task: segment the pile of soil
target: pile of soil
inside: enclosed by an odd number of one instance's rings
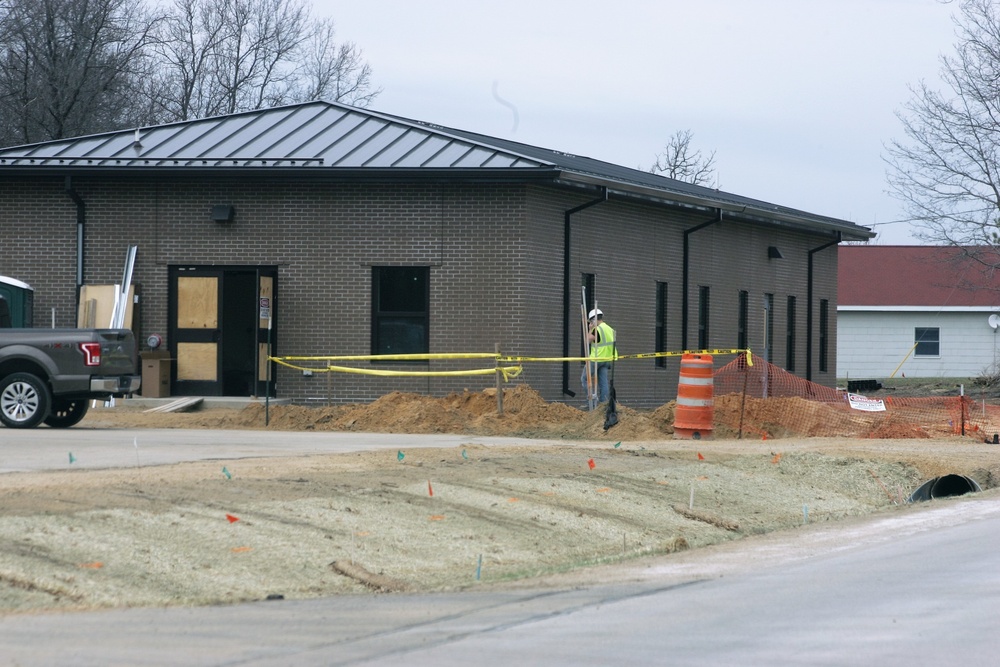
[[[371,403],[322,407],[252,404],[241,410],[198,410],[186,413],[150,413],[137,409],[96,410],[89,413],[85,423],[97,426],[105,424],[120,426],[134,424],[150,427],[187,428],[260,429],[302,431],[340,431],[398,433],[449,433],[554,439],[600,439],[610,437],[634,440],[658,440],[672,437],[674,401],[654,411],[637,411],[622,405],[616,405],[620,423],[607,432],[603,429],[606,411],[604,405],[593,411],[585,411],[566,404],[546,402],[531,386],[518,385],[504,391],[503,414],[499,415],[495,389],[456,393],[440,398],[411,393],[391,392]],[[724,427],[717,434],[720,438],[736,435]]]
[[[186,428],[269,429],[278,444],[284,431],[420,433],[456,433],[481,436],[475,442],[453,447],[280,458],[216,460],[155,467],[104,470],[82,469],[0,475],[0,613],[135,606],[196,605],[381,592],[453,590],[531,582],[548,575],[579,572],[580,582],[595,582],[593,565],[603,565],[601,577],[613,578],[617,567],[742,537],[880,512],[908,511],[907,496],[928,478],[951,473],[971,476],[990,494],[1000,478],[1000,447],[967,438],[863,440],[805,437],[733,439],[718,430],[710,442],[672,439],[672,403],[650,412],[619,407],[619,424],[604,432],[604,414],[546,402],[526,385],[505,392],[503,416],[496,415],[496,394],[464,392],[441,398],[394,393],[370,404],[322,408],[269,405],[267,426],[263,406],[161,414],[123,406],[94,409],[75,429]],[[491,435],[536,438],[515,445]],[[777,432],[782,411],[770,416]]]

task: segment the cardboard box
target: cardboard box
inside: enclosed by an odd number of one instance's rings
[[[170,396],[171,367],[172,360],[169,356],[169,352],[163,351],[150,351],[140,353],[142,364],[142,384],[140,390],[142,396],[148,398],[162,398]]]

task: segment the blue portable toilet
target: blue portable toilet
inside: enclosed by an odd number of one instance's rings
[[[0,275],[0,328],[19,328],[32,327],[33,321],[33,288],[25,282]]]

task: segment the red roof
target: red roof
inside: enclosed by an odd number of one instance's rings
[[[881,246],[841,245],[838,249],[838,306],[850,306],[995,307],[1000,305],[1000,272],[983,264],[1000,265],[1000,253],[991,247],[969,248],[945,246]]]

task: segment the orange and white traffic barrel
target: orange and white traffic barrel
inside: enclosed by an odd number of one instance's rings
[[[697,354],[683,354],[681,360],[677,397],[674,415],[674,439],[707,439],[711,437],[714,414],[713,392],[714,388],[713,373],[713,360],[711,355]]]

